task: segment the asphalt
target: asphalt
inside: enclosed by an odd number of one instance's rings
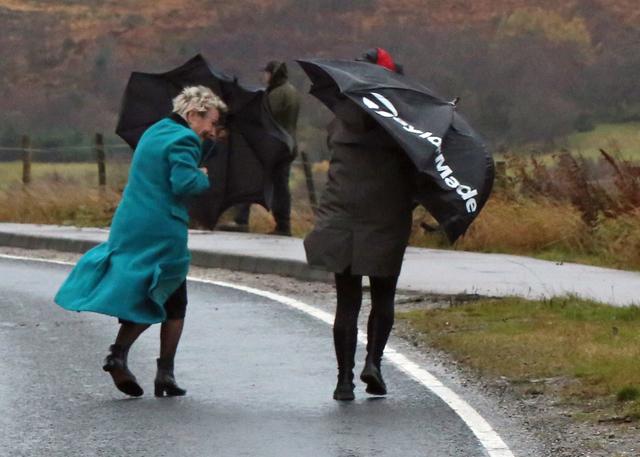
[[[477,440],[457,415],[429,390],[388,364],[383,368],[391,394],[385,398],[369,397],[359,384],[356,401],[345,405],[330,399],[335,380],[335,366],[329,326],[278,302],[232,289],[198,283],[189,283],[190,302],[185,333],[176,364],[178,381],[190,391],[185,398],[156,399],[151,395],[158,330],[156,326],[143,335],[130,355],[130,365],[147,391],[142,399],[128,399],[117,391],[99,365],[117,329],[115,320],[104,316],[64,311],[52,303],[53,295],[70,270],[68,266],[0,259],[0,343],[4,349],[0,362],[0,456],[182,456],[326,456],[337,457],[384,456],[460,456],[471,457],[487,455]]]
[[[572,295],[618,306],[639,305],[640,273],[566,263],[558,263],[517,256],[415,248],[407,248],[399,283],[399,290],[422,294],[442,294],[446,295],[473,294],[484,296],[518,296],[528,298],[545,298]],[[193,255],[192,263],[197,266],[223,268],[247,272],[279,274],[305,280],[331,281],[331,276],[326,272],[311,268],[306,263],[302,240],[294,238],[239,233],[191,231],[189,245]],[[70,252],[83,252],[108,238],[108,231],[103,229],[4,223],[0,223],[0,245],[31,249],[48,249]]]

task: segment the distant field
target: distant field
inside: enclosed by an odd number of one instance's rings
[[[557,140],[555,147],[551,149],[534,144],[526,145],[509,151],[519,156],[534,155],[545,163],[550,163],[554,161],[553,157],[557,152],[566,151],[589,158],[597,158],[601,155],[599,150],[603,149],[618,158],[635,161],[640,161],[640,121],[620,124],[599,124],[592,130],[588,132],[576,132]],[[503,159],[502,154],[496,154],[494,158],[499,161]],[[539,155],[540,150],[550,151]]]
[[[92,163],[40,163],[34,162],[31,169],[32,182],[36,183],[45,181],[50,182],[62,182],[90,187],[98,185],[98,176],[97,165]],[[22,177],[22,162],[16,161],[12,162],[0,162],[0,190],[5,190],[14,186],[20,185]],[[114,188],[122,187],[126,182],[129,164],[125,162],[112,162],[107,164],[106,175],[107,173],[107,184]]]
[[[634,123],[616,124],[598,124],[595,129],[589,132],[577,133],[570,135],[567,139],[568,145],[568,149],[573,152],[581,153],[588,157],[598,155],[600,148],[625,158],[626,159],[640,160],[640,122],[632,122]]]

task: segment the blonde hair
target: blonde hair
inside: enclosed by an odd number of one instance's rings
[[[220,97],[214,94],[212,90],[204,86],[190,86],[184,88],[179,95],[173,99],[173,111],[181,116],[185,118],[189,112],[194,111],[204,114],[209,110],[213,108],[217,109],[221,114],[228,110],[227,106]]]

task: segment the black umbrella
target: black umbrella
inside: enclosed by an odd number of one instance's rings
[[[383,67],[364,62],[317,59],[297,60],[312,82],[311,92],[331,110],[340,99],[347,98],[360,107],[388,132],[415,165],[418,171],[418,192],[417,199],[438,221],[452,243],[464,233],[483,207],[491,192],[494,176],[494,162],[484,143],[457,111],[455,103],[446,101],[436,95],[429,89]]]
[[[169,114],[172,109],[172,100],[185,86],[202,85],[210,88],[225,101],[230,110],[224,120],[229,133],[226,142],[204,142],[202,166],[209,168],[211,187],[208,192],[191,200],[191,215],[203,226],[213,228],[222,212],[230,206],[240,203],[258,203],[268,208],[270,200],[270,171],[277,163],[290,157],[293,141],[289,134],[276,123],[267,107],[264,89],[250,89],[239,85],[236,79],[212,69],[201,55],[197,55],[181,66],[167,72],[158,74],[133,72],[125,90],[116,132],[134,149],[147,128]]]

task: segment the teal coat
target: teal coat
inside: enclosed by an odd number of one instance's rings
[[[201,193],[210,187],[208,177],[198,169],[201,153],[201,142],[195,132],[176,114],[151,126],[142,136],[134,154],[127,185],[113,219],[108,241],[88,251],[79,261],[56,295],[55,302],[66,309],[74,311],[90,311],[113,316],[137,323],[157,323],[166,320],[164,303],[186,278],[191,257],[187,247],[189,215],[184,202],[185,197]]]

